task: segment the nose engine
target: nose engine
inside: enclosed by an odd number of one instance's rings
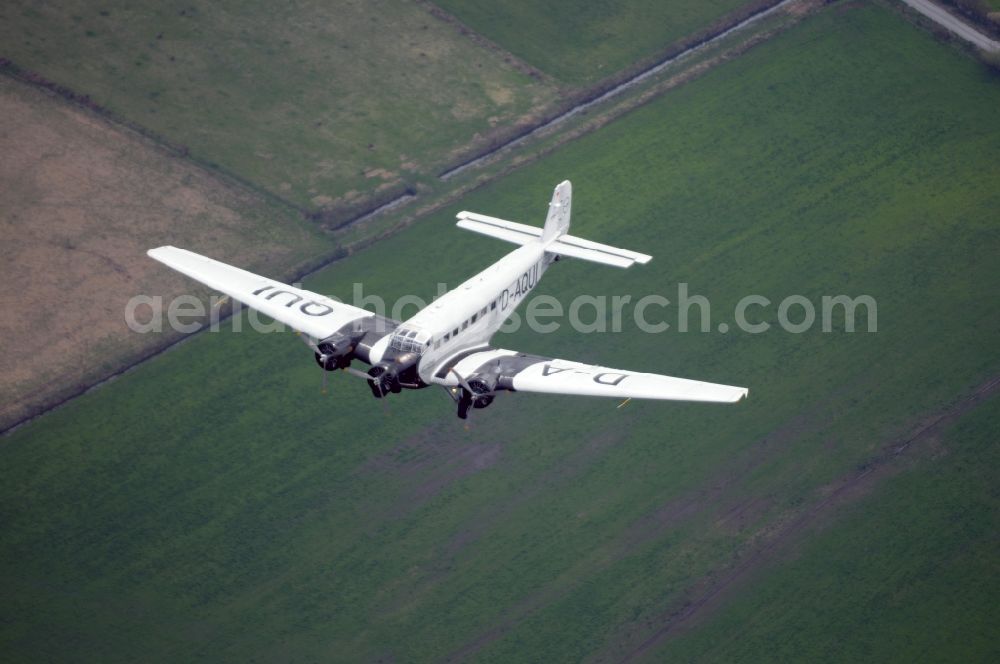
[[[368,372],[369,385],[375,398],[382,398],[390,393],[399,393],[403,387],[420,387],[420,380],[417,374],[419,355],[415,353],[403,353],[391,359],[385,360],[372,366]]]

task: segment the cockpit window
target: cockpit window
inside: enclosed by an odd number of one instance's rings
[[[409,327],[400,327],[395,331],[390,339],[389,346],[392,349],[399,352],[409,352],[420,354],[429,344],[431,340],[430,335],[422,330]]]

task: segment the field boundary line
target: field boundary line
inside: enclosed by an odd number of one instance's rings
[[[468,38],[482,48],[489,50],[505,58],[506,62],[522,73],[555,88],[561,87],[557,80],[506,49],[501,45],[477,31],[453,14],[436,4],[431,0],[415,0],[415,4],[420,7],[431,16],[444,23],[454,26],[461,35]]]
[[[188,146],[173,142],[157,132],[127,118],[93,100],[89,94],[82,94],[70,87],[46,78],[36,71],[26,68],[7,58],[0,56],[0,73],[20,82],[45,91],[78,108],[83,109],[111,124],[127,131],[155,145],[174,157],[185,159],[207,173],[227,181],[227,184],[247,190],[272,202],[297,212],[304,216],[309,215],[309,210],[266,189],[230,171],[219,165],[191,154]]]
[[[374,193],[366,194],[361,201],[337,211],[344,219],[338,223],[328,223],[327,218],[334,212],[320,207],[307,207],[296,203],[214,162],[191,153],[188,146],[170,140],[158,132],[125,117],[92,99],[89,94],[83,94],[68,86],[48,79],[36,71],[24,67],[8,58],[0,56],[0,75],[5,75],[14,80],[41,90],[62,100],[144,140],[164,151],[172,157],[182,159],[196,166],[208,175],[223,181],[229,186],[249,192],[296,213],[326,234],[352,226],[360,221],[397,206],[416,196],[416,190],[411,182],[403,181],[400,186],[382,195]]]
[[[526,127],[524,131],[506,142],[443,171],[437,177],[444,182],[466,170],[486,161],[502,152],[515,147],[533,136],[550,130],[592,107],[617,96],[662,71],[666,68],[785,7],[800,0],[770,0],[753,6],[753,12],[742,18],[738,15],[730,22],[707,34],[697,35],[682,41],[676,46],[672,45],[651,64],[647,64],[638,68],[630,67],[616,74],[588,89],[574,101],[570,107],[531,127]]]
[[[162,344],[137,355],[136,358],[128,361],[96,381],[86,381],[74,387],[70,393],[48,405],[40,407],[36,412],[27,415],[0,429],[0,438],[6,437],[18,429],[66,405],[77,398],[97,389],[129,373],[145,363],[209,331],[212,326],[204,324],[200,329],[189,333],[176,333],[180,336],[163,337],[167,340]],[[332,253],[321,256],[308,263],[290,276],[278,277],[294,284],[301,281],[350,255],[343,247],[336,247]],[[234,311],[232,304],[227,303],[217,317],[219,326],[232,318]],[[240,311],[246,308],[241,306]]]
[[[454,189],[446,190],[437,195],[427,195],[425,205],[404,216],[398,221],[379,233],[367,236],[350,247],[353,251],[400,232],[425,216],[440,210],[458,199],[550,154],[564,145],[593,132],[683,84],[695,79],[714,67],[742,55],[750,49],[792,27],[800,20],[830,0],[789,0],[789,8],[798,6],[806,10],[794,14],[795,20],[787,25],[756,34],[742,42],[734,45],[704,63],[699,63],[688,69],[682,69],[679,73],[640,92],[636,91],[631,95],[624,95],[608,108],[592,115],[587,123],[566,129],[563,133],[553,132],[538,140],[550,140],[549,144],[537,146],[535,150],[513,156],[503,149],[494,150],[485,161],[485,167],[499,165],[498,170],[482,172],[469,182]],[[354,220],[350,225],[367,222],[377,215],[368,215],[363,219]],[[505,165],[503,161],[507,157],[511,158]]]

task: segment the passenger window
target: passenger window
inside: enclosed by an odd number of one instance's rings
[[[459,330],[457,327],[454,331],[453,329],[453,336],[457,336],[459,334]]]
[[[444,336],[444,341],[447,342],[450,338],[450,333],[446,333]]]
[[[490,308],[491,310],[495,310],[497,306],[497,302],[494,300],[491,304]]]
[[[462,325],[462,330],[465,330],[468,326],[468,321],[464,321]]]
[[[485,316],[487,312],[487,307],[484,306],[480,313],[481,316]]]
[[[474,314],[471,319],[471,323],[475,323],[478,317],[478,314]]]

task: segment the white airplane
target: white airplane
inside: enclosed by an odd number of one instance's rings
[[[651,260],[649,255],[605,245],[569,235],[572,190],[569,180],[556,186],[543,229],[466,211],[457,214],[459,227],[520,245],[499,261],[442,296],[402,323],[309,291],[283,284],[183,249],[167,246],[148,250],[148,256],[288,326],[307,337],[319,366],[328,371],[341,369],[367,380],[375,398],[437,384],[443,386],[455,401],[459,418],[466,419],[470,408],[486,408],[500,391],[549,393],[603,397],[734,403],[746,396],[749,389],[647,373],[614,369],[489,347],[490,339],[537,283],[550,265],[564,256],[624,268]],[[354,359],[371,365],[366,374],[350,366]]]

